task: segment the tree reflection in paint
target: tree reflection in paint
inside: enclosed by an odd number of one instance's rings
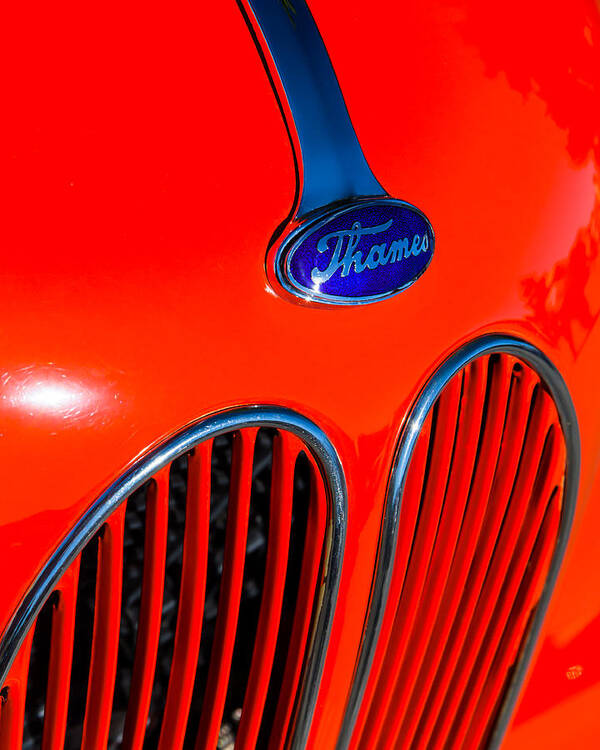
[[[524,95],[534,95],[546,103],[548,115],[567,135],[567,150],[575,166],[584,166],[592,160],[595,166],[594,182],[596,196],[589,223],[580,229],[568,255],[543,274],[524,278],[521,283],[521,298],[531,312],[527,315],[544,333],[553,345],[565,342],[573,357],[577,357],[600,313],[600,175],[600,4],[595,0],[573,0],[567,7],[549,4],[544,0],[524,3],[519,0],[505,0],[493,18],[487,3],[471,0],[461,26],[466,40],[478,47],[491,77],[504,73],[512,87]]]

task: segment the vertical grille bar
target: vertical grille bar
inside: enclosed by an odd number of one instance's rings
[[[464,379],[464,406],[460,412],[452,466],[444,499],[444,511],[441,518],[422,596],[423,605],[411,614],[410,635],[403,656],[403,660],[390,701],[390,706],[405,707],[408,702],[415,671],[419,670],[433,624],[442,598],[467,502],[479,439],[486,387],[487,361],[480,358],[466,368]],[[396,709],[388,713],[381,741],[382,747],[391,747],[396,743],[404,711]]]
[[[415,737],[415,731],[425,706],[425,702],[434,680],[437,667],[456,615],[479,538],[498,460],[509,397],[510,373],[514,363],[507,357],[489,360],[489,410],[484,420],[482,441],[472,486],[470,489],[467,510],[446,590],[435,625],[431,633],[429,644],[418,679],[414,687],[399,736],[401,749],[409,748]]]
[[[195,750],[216,746],[224,708],[235,641],[243,578],[252,480],[253,456],[257,430],[253,429],[234,434],[230,499],[230,509],[228,513],[222,580],[217,619],[206,689]]]
[[[318,469],[311,458],[311,488],[305,545],[300,576],[300,581],[293,626],[280,696],[277,706],[268,750],[276,750],[284,745],[294,705],[293,697],[296,693],[301,674],[304,646],[307,640],[314,607],[315,594],[318,590],[318,582],[327,518],[327,501],[324,485],[318,479]]]
[[[516,476],[530,411],[531,397],[538,379],[532,371],[521,368],[513,379],[507,416],[497,468],[480,535],[481,544],[476,551],[459,607],[460,616],[455,620],[424,711],[415,739],[416,747],[426,748],[440,709],[447,692],[477,601],[497,539]]]
[[[186,518],[180,600],[174,649],[164,715],[159,744],[161,750],[178,750],[183,744],[197,665],[203,619],[210,515],[211,463],[212,441],[207,441],[197,448],[189,460],[186,506]]]
[[[132,677],[130,697],[126,717],[122,746],[124,750],[142,750],[151,698],[159,641],[163,600],[168,519],[169,493],[169,465],[154,476],[148,493],[146,530],[144,546],[144,565],[139,624]]]
[[[83,733],[82,750],[103,750],[107,744],[111,714],[117,662],[120,624],[123,560],[123,540],[126,503],[123,503],[110,517],[104,527],[104,532],[99,539],[98,562],[98,569],[92,651]]]
[[[418,526],[410,561],[387,652],[378,680],[368,719],[365,723],[361,742],[367,747],[374,747],[382,727],[383,719],[389,709],[393,689],[401,667],[412,622],[412,617],[421,598],[426,575],[433,550],[453,453],[462,387],[463,376],[461,372],[450,383],[440,398],[437,422],[440,426],[435,433],[431,459],[422,502],[424,510],[421,514],[422,521]]]
[[[472,654],[477,653],[477,660],[473,668],[469,670],[470,678],[467,688],[461,692],[464,697],[450,736],[457,738],[457,745],[461,744],[467,731],[469,720],[488,675],[489,668],[501,638],[504,627],[510,625],[509,616],[531,557],[536,538],[550,500],[549,495],[559,479],[556,475],[556,469],[560,448],[557,441],[550,441],[552,445],[549,461],[554,471],[544,472],[538,482],[540,486],[529,493],[532,499],[522,520],[519,535],[515,545],[509,548],[510,558],[508,569],[504,568],[505,561],[500,555],[494,559],[499,561],[497,569],[493,564],[488,575],[493,580],[499,569],[503,569],[501,589],[496,585],[489,586],[490,595],[481,602],[481,618],[474,621],[473,641],[468,636],[467,643],[473,643]],[[486,620],[486,615],[494,604],[491,614]],[[497,596],[492,597],[497,591]]]
[[[34,633],[34,627],[32,627],[26,636],[14,661],[2,692],[2,703],[0,717],[0,747],[4,750],[22,750],[23,729],[26,701],[27,684],[32,644]]]
[[[397,604],[400,598],[409,562],[412,544],[420,508],[430,443],[430,435],[433,418],[429,415],[425,422],[416,444],[410,471],[406,479],[403,495],[399,524],[407,532],[399,537],[393,574],[388,597],[388,602]],[[363,701],[363,706],[370,706],[374,699],[374,694],[377,684],[375,677],[381,673],[383,662],[387,655],[384,645],[389,643],[395,620],[395,610],[393,606],[387,606],[380,633],[379,641],[371,669],[372,678],[366,686]],[[367,718],[367,711],[363,709],[358,716],[351,746],[353,750],[357,745],[364,729]]]
[[[264,588],[253,655],[236,743],[241,750],[249,750],[255,746],[266,698],[276,644],[286,575],[292,512],[294,473],[297,457],[302,447],[294,436],[278,431],[273,442],[273,465],[270,508],[269,533]]]
[[[80,564],[80,557],[77,557],[63,577],[58,588],[58,598],[53,615],[48,676],[47,697],[43,731],[42,750],[52,750],[62,748],[65,740],[69,699],[74,642],[77,594]]]
[[[464,744],[465,749],[478,747],[483,739],[486,727],[489,723],[497,698],[500,693],[511,663],[514,658],[529,618],[529,613],[541,591],[541,584],[547,571],[560,520],[560,510],[559,493],[555,492],[546,512],[546,516],[532,555],[533,562],[531,574],[521,587],[518,598],[514,606],[517,616],[511,617],[503,638],[503,642],[498,649],[490,673],[493,677],[488,680],[475,709],[469,733]]]
[[[485,583],[475,610],[470,628],[464,642],[463,649],[440,716],[437,729],[432,739],[431,747],[443,747],[446,738],[475,662],[488,623],[508,572],[512,553],[519,538],[530,500],[539,464],[541,460],[545,437],[553,419],[552,406],[549,398],[545,392],[537,390],[538,397],[534,403],[524,451],[513,492],[502,527],[492,562],[486,576]]]

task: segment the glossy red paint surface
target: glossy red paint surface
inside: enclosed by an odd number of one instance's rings
[[[436,253],[428,272],[405,293],[376,305],[331,310],[305,307],[279,298],[268,284],[263,261],[270,237],[292,207],[296,187],[292,153],[272,91],[238,8],[231,0],[215,4],[175,3],[157,9],[144,4],[11,5],[0,12],[2,79],[0,246],[2,250],[1,294],[0,505],[0,625],[2,630],[40,566],[88,504],[139,455],[192,421],[218,409],[245,403],[275,403],[298,409],[323,427],[339,452],[349,484],[349,520],[343,579],[310,746],[333,747],[358,647],[375,555],[383,498],[393,450],[406,408],[430,372],[455,346],[482,332],[505,332],[525,337],[546,352],[565,376],[578,414],[582,439],[582,477],[573,534],[528,682],[504,744],[509,748],[584,746],[600,739],[599,713],[588,710],[600,681],[600,555],[596,531],[600,523],[600,393],[597,387],[600,297],[598,166],[600,161],[600,10],[593,0],[575,0],[565,8],[539,2],[491,5],[468,1],[412,3],[312,0],[311,7],[324,37],[367,160],[388,192],[425,210],[436,231]]]

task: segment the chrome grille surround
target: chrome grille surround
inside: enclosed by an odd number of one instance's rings
[[[15,613],[0,644],[0,684],[4,684],[14,660],[42,608],[73,561],[103,525],[127,498],[162,469],[203,442],[246,428],[275,428],[295,435],[310,452],[318,466],[327,494],[327,515],[321,589],[318,608],[313,619],[307,658],[303,670],[290,742],[290,746],[300,748],[305,746],[315,706],[330,633],[341,572],[346,532],[347,498],[345,479],[337,453],[325,434],[310,420],[291,410],[274,406],[256,405],[215,414],[187,428],[139,461],[105,491],[84,514],[47,561]]]
[[[336,750],[345,750],[350,744],[370,672],[386,607],[394,565],[403,490],[413,452],[426,420],[441,393],[456,374],[476,359],[497,353],[511,355],[529,365],[542,380],[553,400],[558,414],[566,446],[566,464],[562,513],[556,544],[543,590],[522,649],[505,694],[489,744],[490,748],[499,748],[527,671],[566,549],[575,509],[580,469],[580,437],[575,410],[565,382],[553,363],[533,344],[512,336],[489,334],[469,342],[447,358],[426,383],[413,404],[401,434],[389,480],[380,536],[377,562],[361,645]]]

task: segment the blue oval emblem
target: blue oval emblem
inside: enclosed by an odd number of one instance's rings
[[[430,263],[434,248],[434,233],[430,222],[420,210],[406,202],[386,198],[352,203],[307,221],[285,238],[278,250],[275,262],[278,279],[287,290],[298,296],[320,302],[338,304],[359,304],[383,299],[404,290],[422,274]]]

